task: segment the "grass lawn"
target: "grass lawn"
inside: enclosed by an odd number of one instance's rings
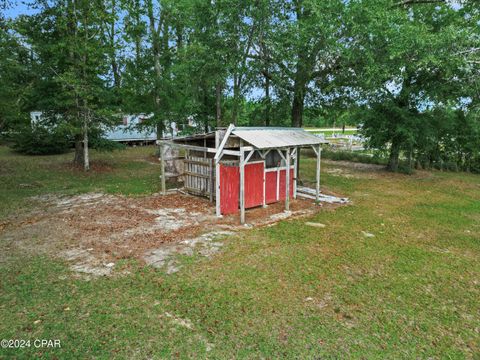
[[[328,190],[350,197],[352,204],[332,211],[323,211],[308,221],[322,222],[326,228],[306,227],[305,219],[280,222],[276,226],[247,230],[224,240],[224,250],[210,259],[198,258],[188,259],[180,272],[170,275],[127,259],[130,275],[98,278],[88,281],[74,278],[65,262],[45,257],[16,254],[15,261],[0,263],[0,339],[61,339],[61,348],[0,349],[0,358],[126,358],[130,359],[165,358],[363,358],[444,358],[461,359],[479,358],[480,347],[480,176],[459,173],[419,172],[411,176],[342,168],[331,161],[322,167],[322,182]],[[135,148],[113,153],[93,153],[95,171],[86,174],[67,166],[73,154],[29,158],[15,154],[0,146],[0,223],[30,209],[29,197],[50,192],[72,194],[94,191],[135,195],[157,193],[159,168],[148,160],[154,148]],[[314,178],[314,159],[301,159],[303,178]],[[2,234],[0,225],[0,251],[10,251]],[[371,233],[375,237],[366,237],[363,232]]]

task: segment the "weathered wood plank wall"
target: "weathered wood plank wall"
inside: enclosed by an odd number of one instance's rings
[[[194,156],[187,154],[185,161],[184,159],[185,169],[184,173],[185,175],[185,189],[189,192],[193,194],[208,197],[212,202],[214,198],[214,186],[215,182],[214,169],[214,159],[210,158]]]

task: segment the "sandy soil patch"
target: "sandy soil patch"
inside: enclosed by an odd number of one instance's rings
[[[330,174],[334,176],[349,178],[363,178],[372,179],[377,178],[381,176],[386,172],[384,166],[375,164],[368,164],[353,162],[345,161],[341,161],[323,160],[323,163],[329,165],[325,171]]]
[[[100,193],[88,193],[74,196],[65,196],[50,194],[34,197],[30,200],[35,203],[35,210],[27,214],[21,214],[0,224],[0,244],[1,250],[0,261],[8,261],[9,254],[20,253],[26,255],[46,254],[66,260],[75,272],[87,276],[107,276],[118,272],[115,268],[118,261],[122,259],[134,259],[152,266],[165,269],[167,273],[173,273],[181,269],[174,255],[191,256],[195,254],[208,257],[220,251],[223,244],[218,240],[232,235],[236,232],[255,226],[265,226],[285,219],[311,215],[323,208],[331,208],[339,205],[325,204],[316,207],[311,200],[300,199],[291,201],[291,212],[284,212],[284,203],[271,204],[266,208],[247,209],[246,216],[247,225],[240,225],[238,215],[234,215],[216,218],[214,205],[205,199],[178,193],[140,197],[130,197]]]

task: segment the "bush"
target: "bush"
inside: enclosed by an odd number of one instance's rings
[[[12,136],[12,143],[11,147],[17,152],[28,155],[42,155],[59,154],[67,152],[71,147],[72,143],[71,138],[67,132],[63,131],[59,128],[50,129],[42,126],[36,126],[34,127],[26,126],[17,130]]]
[[[126,148],[126,145],[118,142],[113,141],[97,136],[94,137],[89,140],[90,148],[100,151],[107,151],[122,150]]]

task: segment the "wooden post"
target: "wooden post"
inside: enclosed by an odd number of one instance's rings
[[[264,151],[258,150],[259,155],[260,155],[263,160],[263,207],[265,208],[267,207],[266,202],[266,155],[268,152],[269,151]]]
[[[301,152],[301,148],[297,148],[296,161],[296,173],[297,183],[299,179],[300,181],[300,164],[301,164],[300,160]]]
[[[317,150],[317,154],[316,173],[316,201],[317,205],[319,203],[320,191],[320,172],[321,152],[321,145],[319,145]]]
[[[290,152],[290,148],[287,148],[286,151],[286,189],[285,206],[285,210],[289,212],[290,200],[290,191],[289,193],[290,185],[290,160],[291,156]]]
[[[185,167],[184,169],[186,174],[188,174],[192,169],[192,165],[190,161],[192,160],[190,156],[190,150],[186,149],[185,152],[185,156],[187,160],[187,162],[185,162]],[[187,175],[186,177],[185,175],[185,184],[187,188],[192,188],[193,186],[192,178],[191,177]]]
[[[213,174],[213,169],[214,159],[212,158],[208,160],[209,164],[209,190],[208,188],[209,194],[209,198],[210,202],[213,202],[213,194],[215,190],[215,188],[213,182],[214,175]]]
[[[216,211],[216,216],[218,217],[222,217],[221,213],[220,202],[220,165],[221,156],[213,159],[215,163],[215,189]],[[216,131],[215,144],[216,151],[218,151],[220,144],[220,131]]]
[[[321,175],[320,177],[321,164],[321,160],[322,148],[320,144],[319,146],[319,150],[318,148],[319,154],[319,165],[318,163],[319,167],[319,195],[321,191],[320,189],[321,181],[320,183]]]
[[[280,197],[280,174],[281,174],[280,170],[280,166],[277,166],[276,174],[277,172],[276,181],[276,201],[279,201]]]
[[[294,167],[294,175],[293,192],[293,196],[295,200],[297,197],[297,187],[298,169],[298,164],[299,150],[301,150],[297,147],[295,148]]]
[[[166,193],[165,171],[164,150],[163,152],[164,148],[162,144],[161,143],[159,147],[160,153],[161,171],[161,186],[162,194],[165,195]]]
[[[215,179],[216,199],[216,213],[217,217],[221,217],[220,198],[221,194],[220,189],[220,161],[215,161],[215,168],[216,174]]]
[[[264,165],[263,168],[263,206],[264,208],[267,207],[266,202],[266,161],[264,158],[263,165]]]
[[[245,176],[244,172],[245,164],[244,159],[245,161],[245,155],[243,146],[241,147],[240,148],[240,164],[239,162],[240,170],[240,206],[241,224],[245,224],[245,205],[244,182],[245,178],[243,177]]]

